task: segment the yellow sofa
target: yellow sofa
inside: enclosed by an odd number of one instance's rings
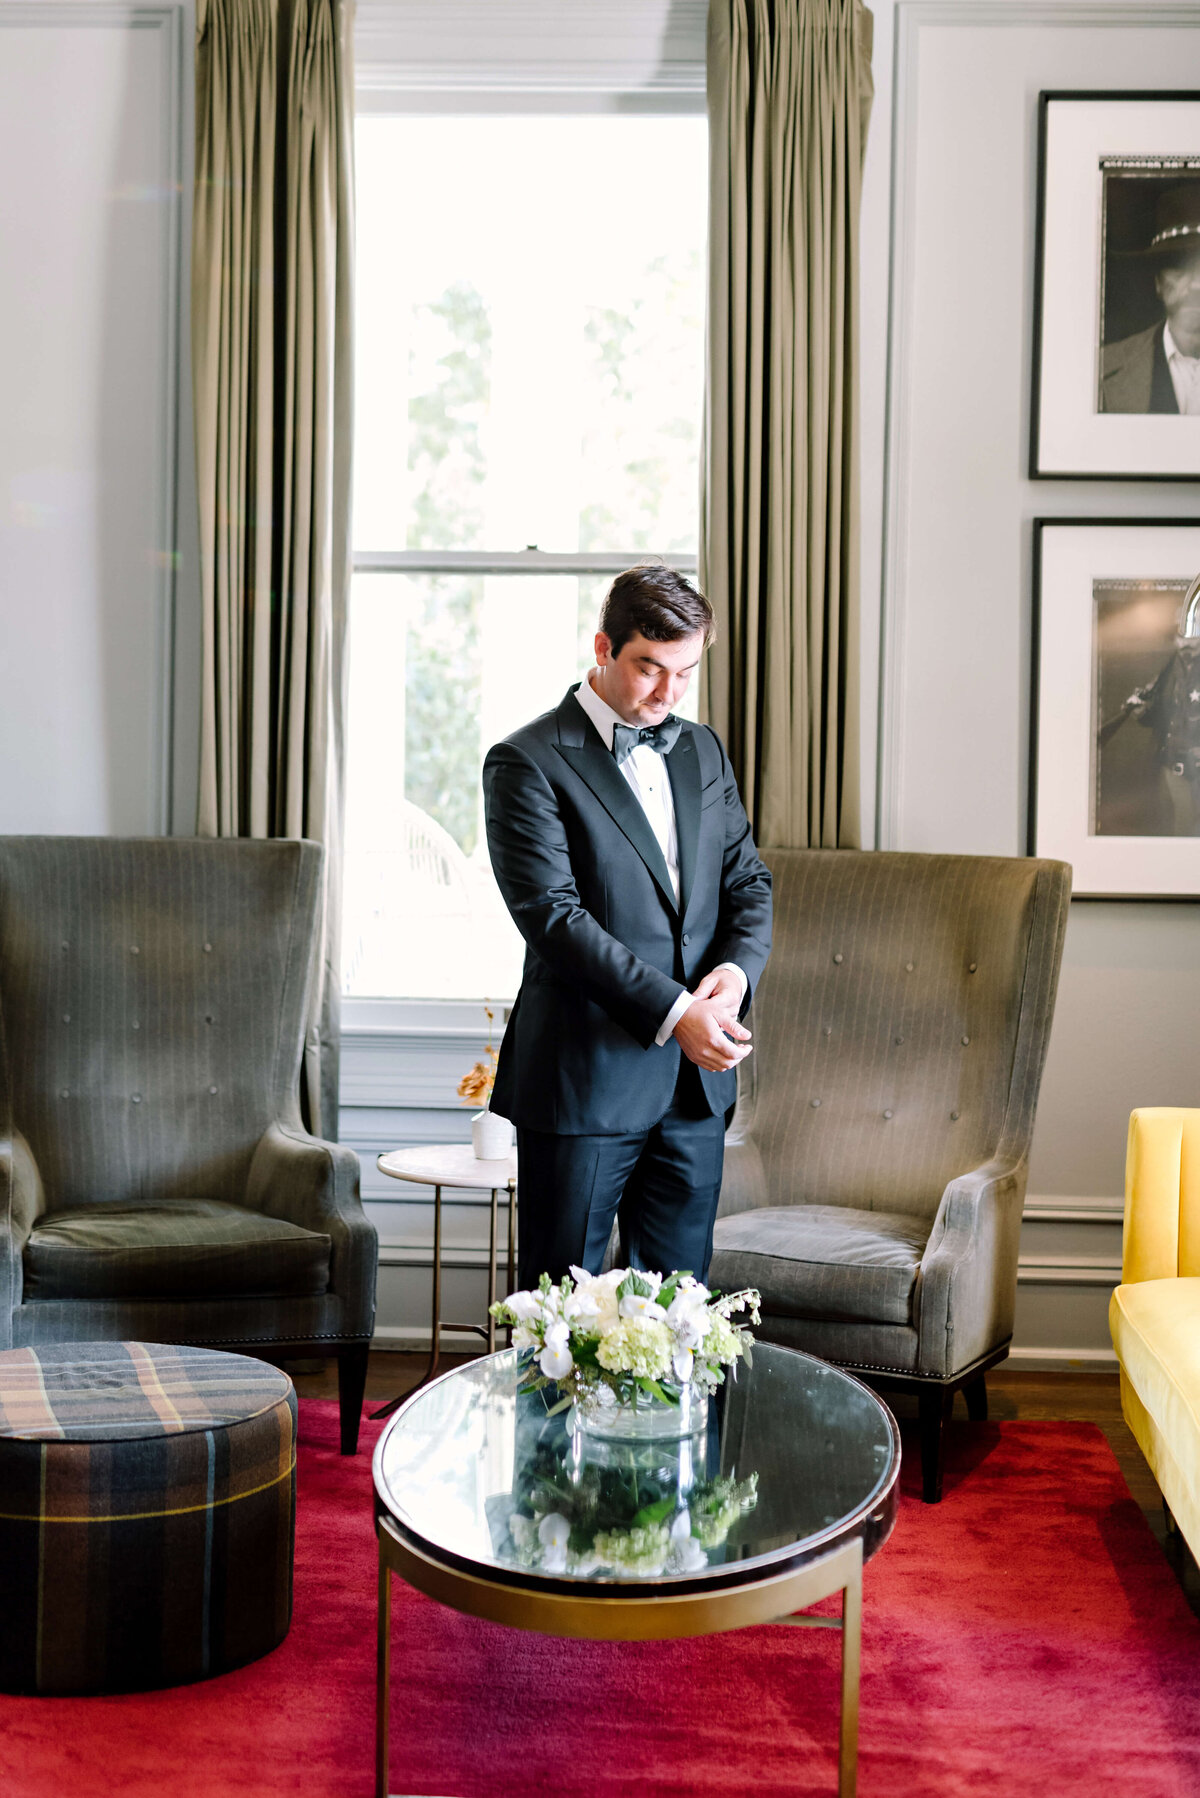
[[[1122,1282],[1113,1293],[1108,1316],[1119,1365],[1123,1413],[1194,1556],[1200,1559],[1200,1109],[1144,1108],[1132,1112],[1128,1136]]]

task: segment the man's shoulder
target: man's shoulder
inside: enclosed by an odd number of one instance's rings
[[[1140,332],[1104,346],[1102,361],[1103,373],[1107,375],[1117,372],[1140,359],[1153,356],[1156,338],[1160,336],[1163,328],[1161,322],[1155,324]]]

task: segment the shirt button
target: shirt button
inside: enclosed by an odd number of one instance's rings
[[[684,933],[682,936],[682,941],[685,945],[690,941],[690,937],[688,933]]]

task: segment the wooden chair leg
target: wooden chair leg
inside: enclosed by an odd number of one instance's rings
[[[920,1389],[918,1402],[924,1502],[939,1503],[942,1496],[944,1436],[953,1401],[953,1389],[930,1385]]]
[[[969,1421],[986,1423],[988,1415],[988,1402],[985,1375],[979,1374],[963,1388]]]
[[[354,1455],[357,1451],[359,1431],[368,1365],[369,1346],[363,1345],[342,1353],[338,1359],[339,1408],[340,1424],[340,1447],[342,1455]]]

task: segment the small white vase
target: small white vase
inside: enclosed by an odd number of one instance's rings
[[[510,1121],[486,1109],[472,1115],[472,1142],[475,1157],[482,1160],[502,1160],[510,1154],[513,1144],[513,1127]]]

